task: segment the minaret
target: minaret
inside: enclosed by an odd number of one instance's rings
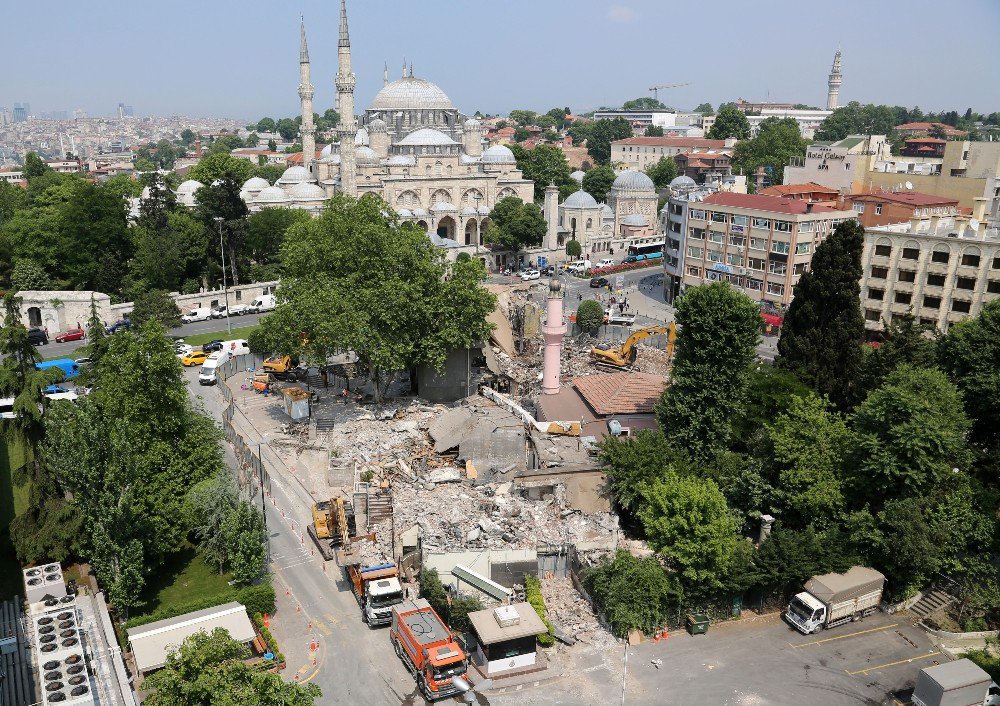
[[[356,78],[352,71],[351,64],[350,42],[346,9],[346,0],[341,0],[341,11],[338,48],[339,69],[335,81],[340,117],[337,133],[339,137],[341,163],[340,167],[341,183],[341,191],[352,197],[357,197],[356,180],[355,139],[357,127],[354,111],[354,88],[356,84]]]
[[[841,65],[841,51],[838,49],[835,55],[831,71],[828,78],[828,87],[827,110],[834,110],[838,107],[840,87],[842,82]]]
[[[301,22],[300,33],[300,83],[298,87],[298,94],[300,98],[302,121],[300,128],[303,148],[303,164],[312,174],[315,155],[315,129],[313,115],[313,102],[314,88],[310,81],[310,63],[303,17]]]
[[[546,223],[546,227],[545,246],[549,251],[555,253],[558,249],[558,205],[559,189],[552,183],[545,188],[543,207],[543,213]]]
[[[561,282],[554,277],[550,279],[549,294],[546,305],[546,320],[542,328],[544,342],[543,363],[542,393],[547,395],[559,393],[560,387],[561,347],[568,327],[563,320],[563,299]]]
[[[383,85],[386,86],[389,84],[389,78],[388,65],[386,61],[384,65]]]

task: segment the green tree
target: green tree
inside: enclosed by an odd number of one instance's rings
[[[190,129],[186,128],[180,132],[180,140],[185,146],[189,146],[194,143],[198,136]]]
[[[194,166],[189,171],[187,177],[207,185],[213,184],[216,180],[228,177],[233,178],[241,185],[255,174],[256,167],[246,160],[231,156],[227,153],[213,153],[205,156]]]
[[[181,324],[181,312],[174,299],[166,290],[153,289],[143,293],[135,299],[133,310],[131,316],[132,323],[141,324],[154,319],[166,328],[174,328]]]
[[[751,139],[741,140],[734,149],[732,164],[734,169],[749,176],[753,175],[758,167],[763,167],[772,184],[782,184],[784,169],[791,157],[804,155],[807,142],[801,135],[797,122],[790,118],[767,118],[760,125],[757,135]]]
[[[648,166],[645,171],[648,176],[652,179],[656,188],[661,189],[666,188],[678,175],[678,169],[676,163],[672,157],[661,157],[657,162]]]
[[[293,225],[310,220],[310,216],[306,211],[280,208],[263,208],[248,217],[247,222],[245,247],[246,255],[251,263],[251,280],[256,281],[264,281],[278,279],[280,263],[279,253],[287,232]]]
[[[420,571],[418,584],[420,597],[425,599],[438,614],[441,619],[447,622],[449,617],[449,605],[448,594],[439,577],[437,570],[432,568],[425,568]]]
[[[150,706],[231,706],[237,704],[244,706],[312,706],[321,695],[319,687],[313,683],[302,685],[285,681],[280,675],[244,662],[251,654],[246,647],[233,639],[224,628],[216,628],[211,634],[201,631],[185,639],[179,648],[169,654],[163,668],[146,678],[143,686],[151,692],[145,702]]]
[[[95,299],[92,294],[89,315],[86,326],[87,336],[87,345],[85,349],[85,355],[91,359],[91,367],[83,371],[88,380],[92,377],[91,373],[98,364],[107,347],[107,335],[105,326],[99,315]]]
[[[547,228],[541,209],[535,203],[523,203],[518,197],[507,197],[498,202],[491,213],[491,223],[484,235],[485,242],[496,245],[508,250],[519,250],[540,245],[543,241]]]
[[[792,373],[773,365],[757,365],[748,377],[747,400],[740,414],[734,419],[732,439],[736,447],[746,450],[755,451],[765,440],[767,424],[789,409],[793,399],[808,396],[812,391]]]
[[[440,370],[451,351],[488,338],[490,326],[485,319],[495,308],[496,298],[480,285],[486,272],[478,259],[447,264],[443,252],[429,241],[425,233],[412,224],[400,225],[386,203],[372,194],[356,200],[336,195],[320,217],[291,227],[281,250],[282,274],[277,310],[264,319],[268,349],[283,353],[303,353],[319,361],[338,351],[353,350],[376,387],[376,400],[381,400],[393,372],[423,365]]]
[[[663,137],[664,133],[663,128],[658,126],[650,125],[645,129],[644,134],[645,137]]]
[[[276,123],[274,119],[269,117],[264,117],[259,120],[256,125],[256,131],[260,133],[273,133],[276,129]]]
[[[822,141],[838,141],[850,135],[891,135],[897,122],[897,113],[892,107],[884,105],[862,104],[856,101],[852,101],[846,105],[836,109],[827,117],[816,131],[814,139]]]
[[[545,130],[551,130],[556,124],[556,120],[547,114],[544,114],[537,117],[535,121],[536,126]]]
[[[52,170],[36,152],[30,151],[25,156],[22,172],[26,180],[30,181],[36,178],[52,172]]]
[[[299,131],[299,127],[295,120],[287,118],[280,118],[276,124],[276,130],[285,142],[293,140]]]
[[[277,150],[277,146],[276,142],[272,139],[269,139],[267,145],[267,149],[273,152]]]
[[[20,186],[16,186],[4,180],[0,180],[0,228],[15,215],[13,214],[27,206],[27,193]]]
[[[753,562],[753,584],[769,592],[789,593],[800,590],[804,583],[813,575],[835,572],[841,573],[849,569],[855,562],[855,558],[845,549],[849,544],[836,529],[819,531],[810,526],[798,531],[787,528],[779,524],[761,545],[758,553]]]
[[[510,120],[520,126],[525,126],[532,125],[538,115],[533,111],[527,110],[511,110],[508,116]]]
[[[608,193],[616,177],[615,173],[611,166],[607,164],[601,164],[587,171],[583,177],[582,188],[593,196],[599,203],[605,201]]]
[[[582,246],[579,240],[571,239],[566,241],[565,250],[567,255],[571,258],[577,258],[581,256],[582,252]]]
[[[624,550],[618,550],[612,558],[608,558],[585,575],[584,584],[596,605],[609,621],[612,631],[617,637],[624,638],[633,630],[640,630],[649,634],[663,627],[669,615],[682,604],[683,591],[675,573],[666,572],[654,557],[639,559]]]
[[[705,136],[710,139],[720,139],[735,138],[739,140],[747,140],[750,136],[750,125],[745,113],[737,108],[732,106],[720,107],[714,122]]]
[[[632,137],[633,132],[631,123],[622,117],[611,120],[599,120],[594,122],[587,140],[588,154],[594,159],[597,164],[606,164],[610,162],[612,142]]]
[[[778,348],[779,355],[778,364],[790,370],[819,393],[828,397],[840,410],[849,410],[859,399],[858,384],[862,359],[861,345],[864,335],[864,323],[860,308],[861,256],[865,229],[855,220],[841,223],[828,238],[815,249],[810,270],[801,275],[795,289],[795,296],[785,316]]]
[[[264,571],[266,563],[266,544],[267,540],[264,524],[264,518],[258,509],[246,502],[240,502],[228,514],[223,521],[222,530],[228,550],[230,566],[232,570],[234,582],[240,585],[249,585],[258,579]]]
[[[54,284],[52,280],[42,267],[30,259],[20,259],[15,262],[10,277],[10,286],[13,291],[25,291],[38,290],[42,291],[54,289]]]
[[[526,128],[522,127],[517,127],[514,132],[513,138],[516,143],[524,142],[526,140],[532,135]]]
[[[785,527],[800,528],[813,523],[818,527],[830,525],[838,518],[844,506],[844,494],[841,480],[843,463],[850,447],[852,438],[845,422],[836,412],[829,410],[826,401],[814,394],[807,397],[793,397],[788,410],[767,427],[773,450],[772,463],[778,475],[775,495]]]
[[[213,244],[218,241],[220,227],[225,243],[225,255],[228,261],[228,283],[232,285],[240,283],[240,275],[246,262],[245,243],[249,210],[240,193],[243,183],[234,172],[227,172],[219,179],[200,188],[195,194],[196,214],[211,235]],[[223,253],[219,252],[217,261],[221,261]]]
[[[640,430],[636,435],[625,438],[607,436],[599,445],[601,463],[606,472],[614,497],[623,508],[634,511],[642,501],[641,487],[665,478],[668,474],[687,468],[687,462],[676,448],[669,444],[660,430]]]
[[[736,551],[736,524],[721,492],[713,481],[668,472],[661,478],[640,488],[641,500],[637,514],[642,523],[649,545],[675,566],[686,586],[707,589],[721,587],[727,569]]]
[[[576,317],[576,322],[582,332],[594,334],[604,322],[604,310],[600,303],[593,299],[589,299],[580,303],[577,310]]]
[[[940,568],[946,546],[947,535],[945,530],[929,521],[925,499],[916,497],[889,500],[877,517],[883,538],[879,563],[894,579],[890,587],[891,596],[896,600],[907,598],[915,591],[924,586],[934,573]]]
[[[230,556],[230,539],[225,530],[225,523],[239,503],[239,498],[232,474],[228,469],[224,469],[216,476],[200,481],[188,490],[184,503],[184,510],[187,526],[197,539],[198,550],[203,559],[208,563],[217,565],[221,576]]]
[[[657,408],[657,417],[668,441],[687,450],[693,459],[706,460],[724,449],[730,436],[732,422],[745,402],[750,365],[756,356],[755,348],[759,339],[760,319],[758,306],[748,297],[734,290],[725,282],[692,288],[677,302],[676,319],[679,329],[672,379]]]
[[[634,110],[638,111],[661,110],[666,110],[666,105],[657,99],[646,96],[626,101],[623,103],[622,110]]]
[[[707,102],[705,102],[698,105],[694,110],[694,112],[699,113],[703,115],[710,115],[714,114],[714,110],[712,104]]]
[[[882,387],[872,392],[854,414],[852,423],[857,436],[853,451],[854,459],[853,484],[860,492],[872,497],[923,496],[948,481],[956,467],[961,473],[971,466],[971,452],[965,442],[971,424],[963,408],[961,394],[940,370],[918,369],[903,364],[890,374]]]
[[[551,145],[539,145],[529,150],[516,144],[511,146],[518,167],[523,173],[524,177],[534,182],[534,199],[541,201],[544,197],[545,188],[550,184],[562,187],[573,183],[570,177],[571,171],[563,150]]]
[[[861,387],[867,393],[881,385],[887,375],[900,365],[905,363],[914,367],[927,368],[937,367],[937,354],[935,341],[927,335],[931,327],[922,324],[911,312],[901,314],[894,314],[891,322],[885,324],[881,342],[878,347],[865,347]]]

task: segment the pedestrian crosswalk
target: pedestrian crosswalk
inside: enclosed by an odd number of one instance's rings
[[[287,569],[307,564],[315,560],[308,549],[302,546],[297,548],[271,553],[271,563],[273,568],[282,569]]]

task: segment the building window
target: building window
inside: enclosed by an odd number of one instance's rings
[[[919,248],[906,248],[904,247],[901,254],[902,259],[915,260],[919,258]]]
[[[787,254],[790,249],[790,244],[786,242],[777,241],[773,241],[771,245],[771,251],[775,253],[782,254]]]
[[[961,264],[963,266],[978,267],[980,263],[980,256],[977,254],[966,253],[962,255]]]
[[[858,213],[864,213],[865,208],[865,204],[862,202],[853,202],[852,206],[854,210]]]
[[[969,290],[974,290],[976,285],[976,278],[958,277],[956,279],[956,286],[958,289]]]
[[[805,242],[803,243],[797,243],[796,248],[796,254],[807,254],[811,252],[811,242]]]
[[[701,258],[703,255],[703,249],[699,247],[688,246],[687,256],[693,258]]]
[[[712,222],[721,223],[727,223],[727,214],[719,212],[711,212],[711,218]]]
[[[995,256],[993,260],[991,265],[992,269],[1000,269],[1000,256]]]
[[[717,250],[713,250],[709,249],[707,253],[708,255],[708,261],[713,262],[722,263],[722,253]]]
[[[907,270],[899,270],[897,277],[898,281],[903,282],[911,283],[915,282],[915,278],[916,272]]]
[[[886,279],[888,275],[888,269],[885,267],[872,267],[870,276],[874,279]]]
[[[775,225],[774,229],[778,232],[791,232],[792,228],[791,222],[785,221],[775,221]]]
[[[765,266],[765,261],[762,259],[752,258],[748,258],[747,262],[747,266],[751,269],[756,270],[763,271]]]
[[[891,245],[876,245],[874,249],[874,255],[878,257],[889,257],[891,254]]]
[[[939,287],[944,286],[945,282],[945,275],[941,274],[927,274],[927,284],[930,286],[934,286]]]
[[[865,320],[873,322],[879,322],[881,319],[880,311],[872,309],[865,309]]]
[[[725,238],[724,233],[716,231],[710,231],[708,237],[709,241],[715,243],[723,243]]]
[[[690,238],[694,240],[704,240],[705,234],[705,230],[698,228],[690,228]]]
[[[768,282],[767,287],[767,291],[769,294],[780,295],[784,295],[784,285],[771,282]]]
[[[987,284],[987,292],[992,293],[1000,293],[1000,281],[996,280],[989,280]]]
[[[803,274],[807,271],[808,267],[808,263],[798,263],[793,266],[793,275],[799,275]]]
[[[941,298],[933,296],[924,296],[923,301],[923,306],[926,308],[939,309],[941,304]]]
[[[697,267],[688,267],[687,274],[691,276],[697,277],[701,277],[701,268]]]
[[[753,217],[751,222],[753,227],[755,228],[770,229],[770,220],[765,218],[761,218]]]
[[[703,210],[699,210],[691,209],[689,216],[691,219],[704,220],[706,217],[706,212]]]
[[[747,216],[743,215],[733,215],[730,221],[732,225],[746,226],[748,221]]]
[[[758,279],[747,278],[746,283],[746,288],[757,291],[761,291],[763,288],[763,281]]]
[[[727,256],[727,260],[728,264],[733,265],[742,265],[743,259],[742,253],[729,253]]]
[[[931,261],[934,263],[947,264],[950,258],[950,253],[946,251],[932,251]]]
[[[952,303],[951,310],[955,312],[962,313],[969,313],[971,309],[971,302],[967,301],[959,300],[953,300]]]
[[[798,226],[798,231],[801,233],[813,232],[818,229],[816,228],[817,222],[813,221],[800,222]]]
[[[871,299],[881,301],[884,299],[884,290],[876,288],[870,288],[868,291],[868,298]]]
[[[882,213],[882,206],[884,206],[880,203],[876,205],[875,210],[875,214],[877,215],[881,215]]]
[[[781,275],[787,275],[787,267],[786,263],[769,262],[768,267],[768,272],[772,274]]]
[[[729,239],[729,244],[741,248],[745,246],[746,242],[746,238],[742,236],[730,234]]]
[[[894,298],[895,303],[904,304],[910,304],[912,298],[910,292],[896,292]]]
[[[751,237],[749,241],[749,247],[752,249],[761,250],[763,251],[767,249],[767,241],[766,239]]]

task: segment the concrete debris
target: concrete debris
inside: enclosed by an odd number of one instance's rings
[[[437,468],[429,473],[426,477],[427,482],[436,484],[460,482],[462,479],[461,471],[457,468],[453,467]]]
[[[609,646],[616,643],[614,637],[600,624],[589,603],[575,588],[568,577],[548,576],[541,580],[541,589],[549,619],[564,634],[575,640],[598,646]]]

